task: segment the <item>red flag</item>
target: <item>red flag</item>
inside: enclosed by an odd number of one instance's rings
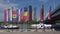
[[[4,11],[4,23],[5,21],[4,25],[6,22],[6,8]]]
[[[40,20],[43,20],[44,14],[43,15],[44,11],[44,5],[42,5],[42,8],[40,10]]]
[[[30,21],[30,13],[28,9],[28,12],[27,21]]]

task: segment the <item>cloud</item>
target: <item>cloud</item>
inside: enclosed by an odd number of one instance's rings
[[[0,8],[6,8],[14,6],[17,7],[19,5],[15,3],[11,3],[10,0],[0,0]]]
[[[0,8],[6,8],[15,6],[16,7],[19,5],[17,4],[12,4],[14,3],[8,4],[4,4],[0,3]]]

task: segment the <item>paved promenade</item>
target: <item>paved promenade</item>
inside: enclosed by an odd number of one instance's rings
[[[49,32],[0,32],[0,34],[60,34],[60,31],[52,31],[54,32],[51,31]]]

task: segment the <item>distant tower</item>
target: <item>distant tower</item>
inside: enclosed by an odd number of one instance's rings
[[[8,8],[8,21],[10,24],[10,8]]]
[[[32,19],[32,6],[30,4],[29,8],[30,18],[30,22]]]

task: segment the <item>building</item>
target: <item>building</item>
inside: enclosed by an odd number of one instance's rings
[[[60,5],[56,7],[52,12],[51,16],[51,20],[47,20],[46,18],[45,23],[56,24],[56,23],[60,23]]]

